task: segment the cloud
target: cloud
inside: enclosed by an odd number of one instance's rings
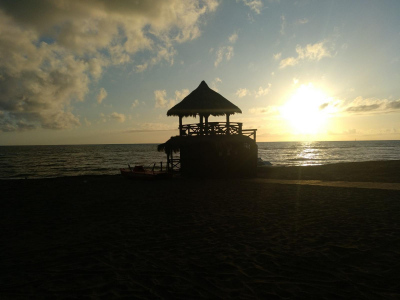
[[[166,95],[166,90],[158,90],[154,91],[154,93],[156,102],[155,107],[158,108],[162,108],[167,106],[168,100],[165,99]]]
[[[261,0],[242,0],[243,4],[247,6],[253,11],[257,14],[260,14],[263,7],[263,4]]]
[[[370,105],[361,105],[348,107],[346,110],[348,112],[357,112],[355,113],[369,112],[377,110],[382,105],[376,104],[372,104]]]
[[[291,66],[297,65],[300,61],[305,60],[314,61],[318,61],[325,57],[331,57],[332,55],[326,45],[326,41],[323,41],[318,43],[306,45],[304,48],[299,45],[296,46],[297,57],[289,57],[284,59],[280,61],[280,67],[281,69],[286,67]]]
[[[390,110],[400,110],[400,98],[399,100],[388,102],[387,107]]]
[[[238,37],[238,35],[239,34],[236,33],[232,34],[229,38],[229,42],[233,44],[237,41]]]
[[[264,88],[260,86],[258,90],[258,91],[255,92],[255,96],[256,98],[267,95],[269,93],[271,86],[270,82],[268,85],[268,87]]]
[[[216,67],[222,62],[224,58],[228,61],[234,56],[234,48],[231,46],[222,46],[217,50],[216,55],[217,56],[215,62],[214,61],[214,66]]]
[[[222,82],[222,80],[218,77],[217,77],[211,82],[210,87],[210,88],[217,92],[219,92],[217,85],[218,84]]]
[[[282,53],[278,53],[273,55],[274,60],[279,60],[281,57]]]
[[[280,34],[283,35],[285,34],[286,24],[286,19],[284,15],[282,15],[281,18],[281,23]]]
[[[297,24],[304,25],[302,24],[306,24],[310,21],[306,18],[301,19],[297,20]]]
[[[7,121],[3,118],[0,124],[2,130],[25,129],[41,127],[55,129],[69,128],[81,124],[73,109],[74,102],[84,101],[92,81],[98,81],[106,67],[135,62],[138,73],[164,60],[173,65],[176,52],[174,45],[195,39],[201,35],[200,27],[204,22],[204,17],[218,6],[218,0],[189,0],[183,2],[179,0],[151,1],[110,1],[98,0],[76,1],[38,1],[21,0],[17,1],[0,1],[0,110],[7,113]],[[138,57],[138,52],[147,54]]]
[[[237,90],[236,95],[240,98],[245,97],[245,96],[250,94],[250,91],[248,89],[244,88],[239,88],[241,89]]]
[[[136,107],[140,105],[138,104],[140,104],[138,99],[135,99],[132,104],[131,107],[131,108],[135,108]]]
[[[154,91],[155,99],[156,100],[155,107],[158,108],[170,108],[176,104],[178,102],[184,98],[189,94],[189,90],[188,89],[184,89],[180,91],[175,91],[175,98],[173,99],[166,99],[167,95],[166,90],[158,90]]]
[[[335,104],[340,107],[339,112],[346,114],[362,114],[364,115],[373,114],[400,113],[400,99],[396,100],[381,99],[375,98],[364,98],[360,96],[351,101],[347,103],[343,102]]]
[[[229,45],[224,45],[217,48],[219,49],[215,51],[216,55],[216,59],[214,63],[215,68],[216,67],[225,59],[227,61],[231,60],[234,55],[234,50],[233,46]],[[229,43],[233,44],[237,41],[238,37],[237,33],[233,33],[228,39]],[[210,49],[210,52],[214,52],[214,48]]]
[[[97,101],[100,105],[101,104],[103,100],[107,97],[108,93],[107,92],[104,88],[101,88],[99,94],[97,96]]]
[[[266,88],[264,88],[261,86],[260,85],[259,89],[253,92],[251,92],[246,88],[240,88],[240,89],[236,91],[236,95],[240,98],[247,96],[254,95],[255,98],[259,98],[259,97],[267,95],[269,93],[271,86],[270,82]]]
[[[137,65],[135,66],[136,72],[140,73],[145,71],[148,67],[148,63],[142,63],[144,64]]]
[[[114,112],[110,114],[110,118],[116,120],[121,123],[125,122],[126,118],[126,116],[125,115],[121,113]]]

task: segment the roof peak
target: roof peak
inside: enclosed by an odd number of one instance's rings
[[[241,113],[241,110],[235,105],[218,93],[210,88],[203,79],[198,87],[187,96],[180,102],[170,109],[167,113],[168,117],[172,115],[183,116],[211,115],[215,116],[228,114]]]

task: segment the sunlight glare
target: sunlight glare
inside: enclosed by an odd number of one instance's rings
[[[328,104],[329,100],[327,96],[322,91],[317,89],[311,84],[300,86],[286,104],[282,107],[281,114],[291,125],[295,134],[315,134],[320,133],[325,127],[328,117],[327,111],[323,108]]]

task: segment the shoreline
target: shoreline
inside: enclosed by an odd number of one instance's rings
[[[343,162],[323,165],[301,166],[283,166],[279,165],[265,166],[257,167],[257,178],[279,179],[292,180],[311,180],[334,181],[349,181],[372,182],[382,182],[393,183],[400,182],[400,160],[386,160],[384,161]],[[0,178],[0,181],[15,180],[46,180],[58,178],[92,177],[113,176],[119,176],[120,172],[110,175],[84,175],[66,176],[39,178]]]
[[[398,299],[400,287],[397,279],[400,274],[400,224],[398,220],[400,213],[399,191],[387,190],[280,184],[263,182],[264,177],[253,179],[191,179],[156,181],[135,181],[113,175],[105,176],[83,176],[30,180],[1,180],[0,227],[3,243],[0,249],[0,299],[50,298],[55,299],[87,298],[91,299],[124,297],[131,298],[182,298],[310,299],[366,298],[371,299]],[[376,169],[377,180],[395,179],[399,175],[390,166],[367,163],[352,167],[345,176],[355,181],[361,181],[356,175],[365,173],[372,168]],[[264,176],[298,176],[297,169],[285,173],[269,173]],[[321,171],[302,171],[302,176],[317,176]],[[331,170],[331,175],[341,170],[342,166]]]

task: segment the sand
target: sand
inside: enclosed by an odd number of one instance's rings
[[[153,182],[125,180],[119,176],[86,176],[37,180],[0,180],[1,199],[0,204],[0,299],[110,299],[115,298],[160,299],[227,299],[400,299],[400,191],[393,190],[268,183],[258,179],[225,179],[213,180],[181,179]],[[352,170],[343,175],[348,181],[364,182],[368,175],[351,178],[349,174],[367,174],[366,165],[384,170],[376,178],[376,182],[398,182],[400,162],[391,163],[349,164],[346,169]],[[265,179],[294,176],[287,167],[259,175]],[[306,168],[301,169],[302,174],[324,172],[336,180],[345,180],[328,167],[317,172]],[[370,182],[374,181],[374,175],[369,175]],[[318,180],[327,180],[320,174]]]

